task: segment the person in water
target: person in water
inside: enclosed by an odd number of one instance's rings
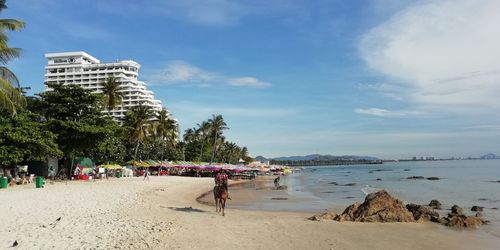
[[[280,181],[280,176],[278,176],[278,177],[274,179],[274,184],[277,189],[280,185],[279,183]]]

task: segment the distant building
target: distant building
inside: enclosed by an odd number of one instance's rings
[[[108,77],[115,77],[123,88],[122,92],[124,96],[121,105],[109,113],[117,121],[122,123],[127,110],[140,104],[151,107],[154,111],[159,112],[162,108],[161,101],[154,99],[154,93],[146,88],[146,83],[138,80],[140,66],[137,62],[130,60],[118,61],[114,63],[101,63],[99,60],[83,51],[77,52],[48,53],[44,55],[48,61],[45,71],[45,84],[50,83],[74,84],[90,90],[96,93],[102,93],[103,84]]]

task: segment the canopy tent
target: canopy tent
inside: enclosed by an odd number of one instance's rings
[[[267,167],[267,164],[263,163],[259,161],[255,161],[250,163],[246,166],[251,167]]]
[[[127,163],[127,164],[137,167],[150,167],[150,164],[146,163],[148,162],[138,161],[130,161],[128,162]]]
[[[154,167],[161,166],[161,162],[159,162],[152,160],[147,160],[145,161],[150,167]]]
[[[79,157],[75,159],[75,164],[82,166],[84,168],[93,168],[95,165],[93,161],[90,158],[86,157]]]
[[[122,166],[121,166],[117,164],[106,164],[98,166],[101,168],[110,169],[122,169]]]
[[[161,167],[165,167],[167,168],[175,166],[170,162],[166,161],[161,161],[159,162]]]

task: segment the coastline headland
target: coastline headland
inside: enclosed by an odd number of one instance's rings
[[[295,167],[300,166],[324,166],[345,165],[355,165],[376,164],[383,164],[383,160],[322,160],[306,161],[308,160],[300,161],[302,160],[296,161],[280,161],[274,160],[270,163],[277,165],[282,165]]]

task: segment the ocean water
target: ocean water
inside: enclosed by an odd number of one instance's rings
[[[500,160],[459,160],[455,161],[421,161],[401,162],[367,165],[306,167],[303,173],[293,174],[282,178],[282,185],[287,185],[287,191],[269,192],[248,204],[237,204],[236,207],[255,209],[316,212],[331,209],[341,211],[347,206],[357,201],[362,202],[366,195],[360,190],[367,186],[386,190],[392,195],[402,200],[406,203],[427,204],[435,198],[443,204],[442,216],[446,215],[448,209],[455,204],[461,206],[468,215],[476,214],[469,209],[475,205],[484,207],[484,217],[492,222],[489,230],[496,231],[500,236],[500,181]],[[411,176],[438,177],[440,180],[414,179],[406,179]]]

